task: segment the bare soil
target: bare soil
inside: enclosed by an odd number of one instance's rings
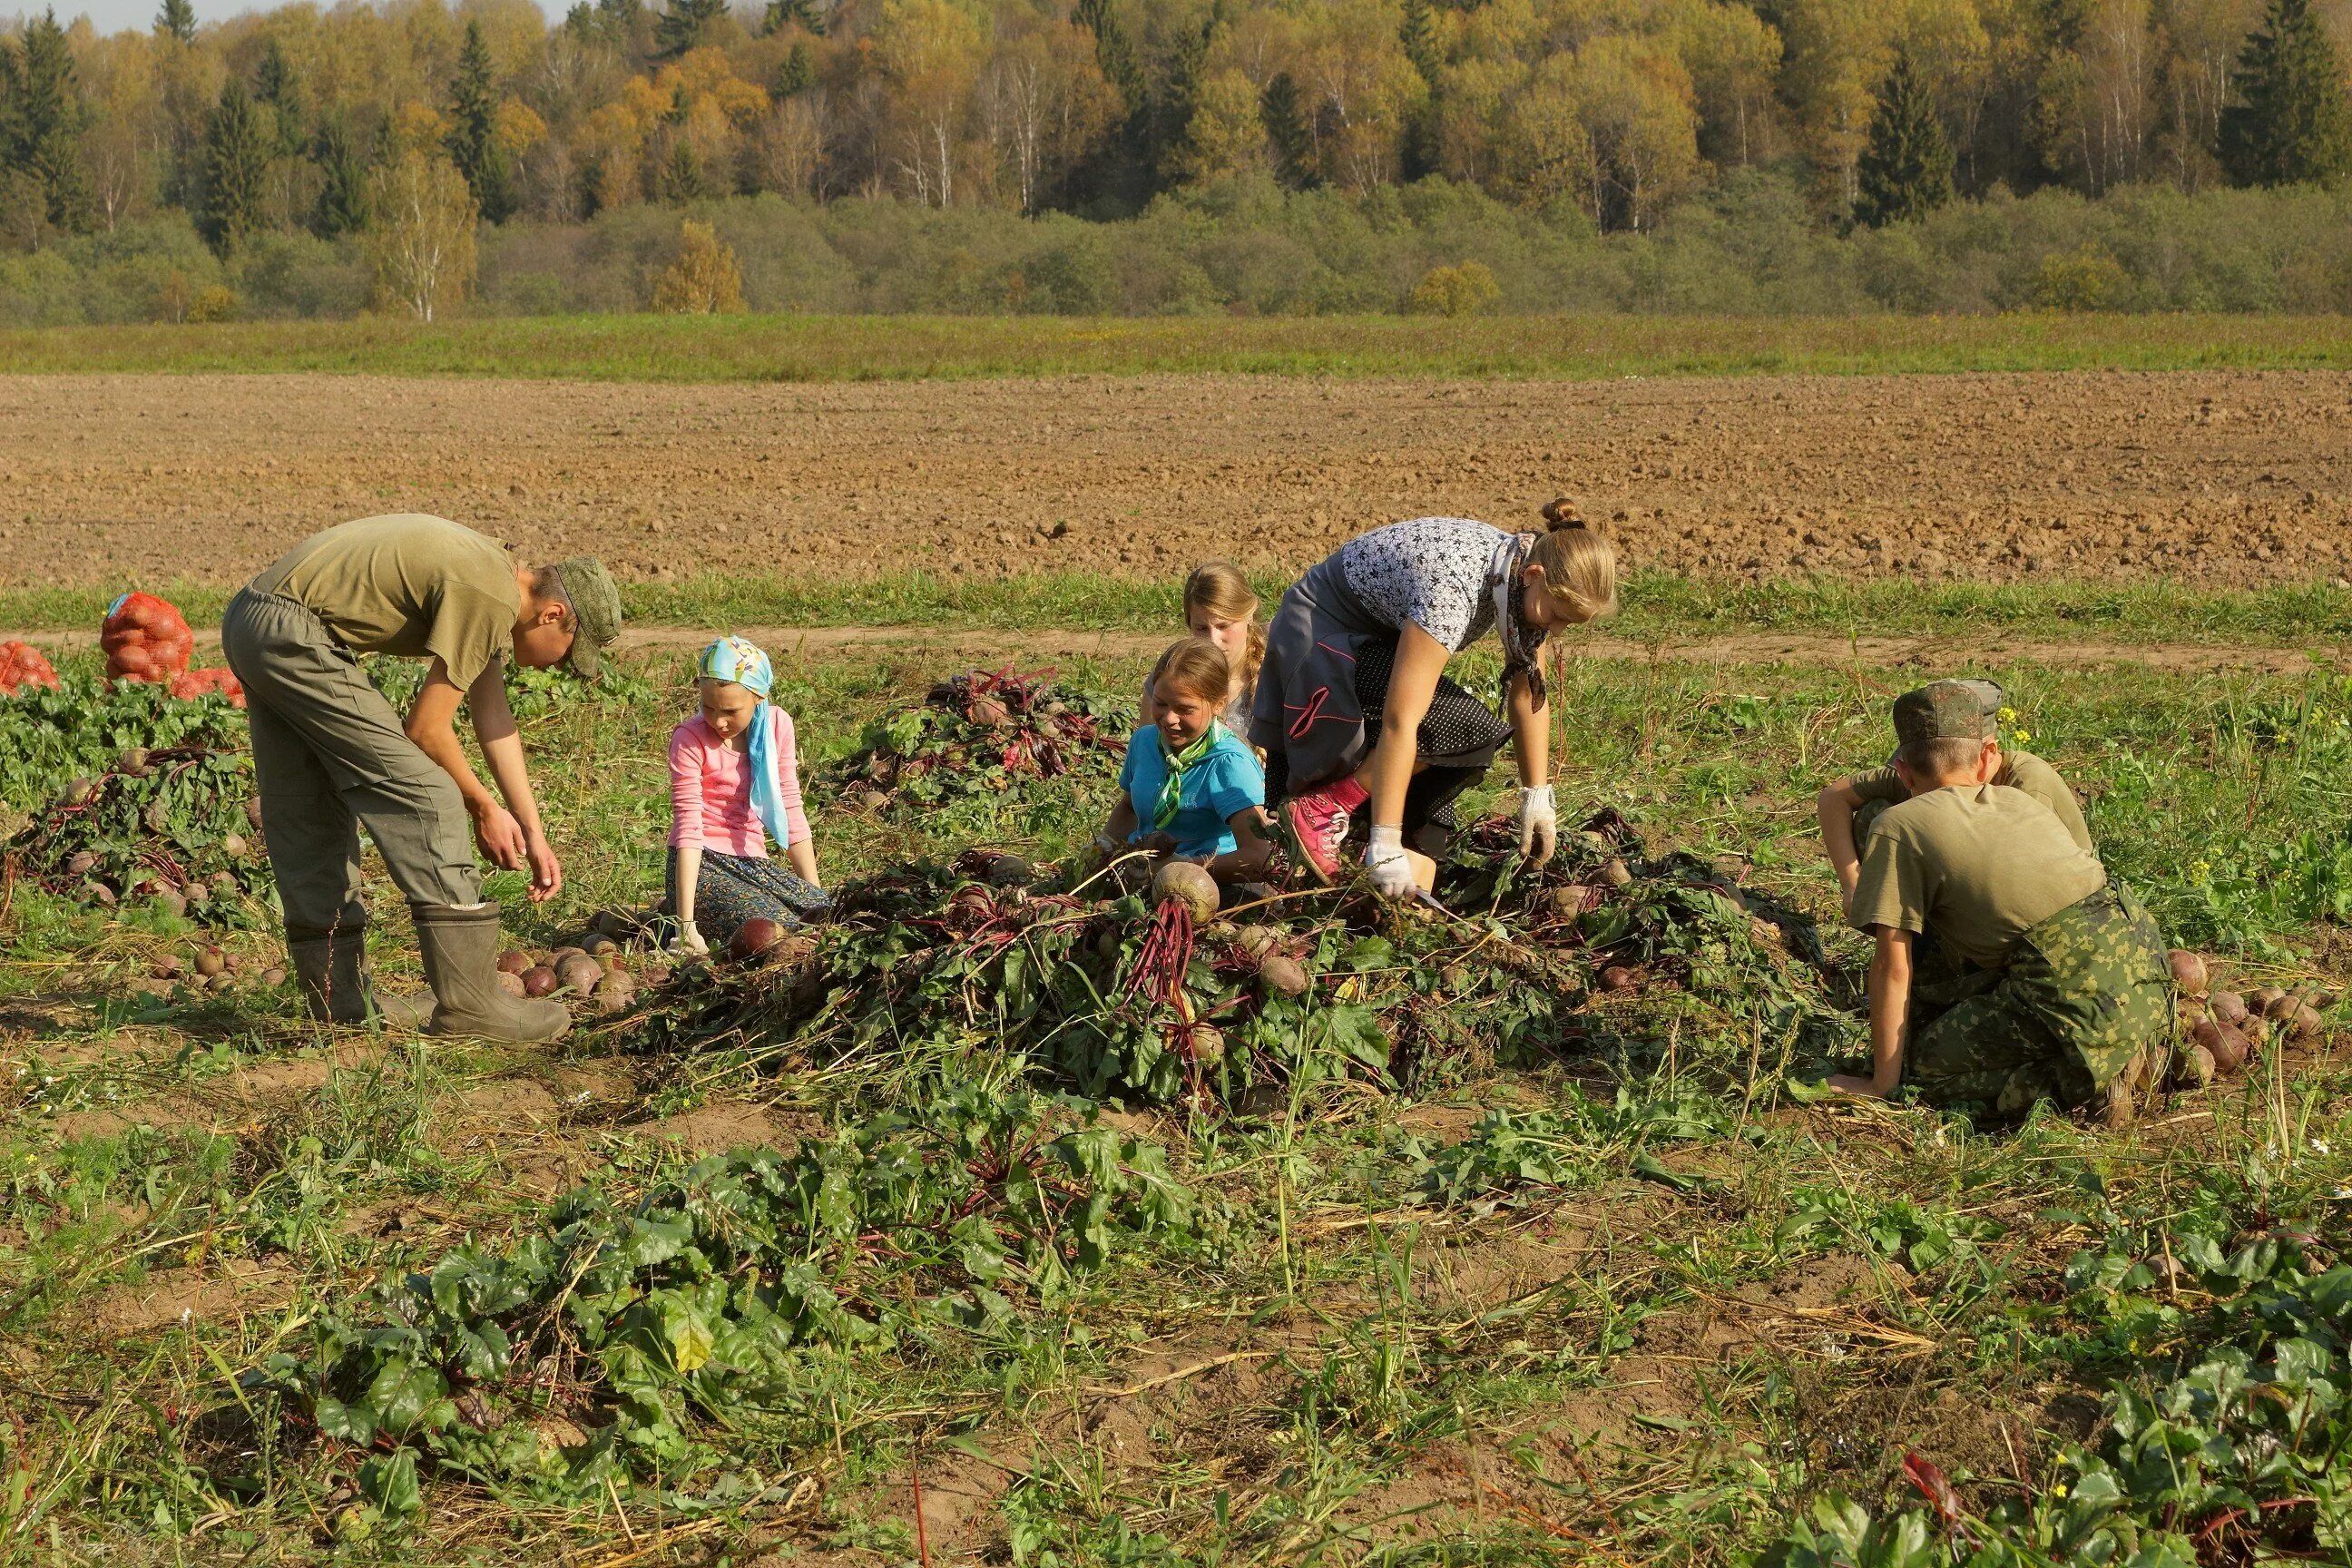
[[[320,526],[373,512],[420,509],[455,517],[540,556],[594,550],[628,577],[658,579],[729,567],[855,576],[919,565],[954,573],[1087,569],[1149,576],[1217,552],[1271,568],[1299,567],[1367,525],[1432,510],[1519,520],[1556,492],[1617,523],[1636,566],[1732,576],[2179,578],[2212,587],[2352,577],[2352,376],[2326,371],[1697,379],[1591,384],[1190,376],[817,385],[634,385],[291,375],[0,377],[0,585],[240,580]]]

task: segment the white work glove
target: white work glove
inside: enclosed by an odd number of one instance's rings
[[[1555,851],[1558,834],[1558,819],[1553,785],[1542,784],[1523,789],[1517,819],[1519,852],[1538,865],[1548,862]]]
[[[706,956],[709,952],[708,943],[698,931],[695,921],[688,920],[680,922],[679,932],[670,946],[673,952],[693,956]]]
[[[1411,899],[1418,890],[1418,885],[1402,847],[1401,826],[1372,826],[1363,860],[1374,889],[1384,897],[1394,900]]]

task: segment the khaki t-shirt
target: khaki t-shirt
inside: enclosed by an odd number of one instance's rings
[[[1958,954],[1988,970],[2005,967],[2018,938],[2028,929],[2105,887],[2107,876],[2098,859],[2074,843],[2056,815],[2016,787],[1989,784],[1939,788],[1895,805],[1880,818],[1864,853],[1849,917],[1858,931],[1884,925],[1916,933],[1928,932]]]
[[[1994,783],[2021,790],[2043,805],[2057,816],[2076,844],[2086,853],[2096,853],[2077,798],[2055,769],[2044,760],[2028,752],[2003,750],[2003,766]],[[1863,802],[1901,803],[1907,798],[1906,789],[1892,765],[1853,777],[1851,784]]]
[[[509,647],[521,601],[513,562],[501,543],[449,521],[425,514],[396,514],[354,521],[327,530],[299,545],[254,581],[257,591],[284,595],[311,610],[339,645],[354,652],[442,658],[453,683],[465,689]]]

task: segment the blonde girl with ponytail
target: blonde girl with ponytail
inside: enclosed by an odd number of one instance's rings
[[[1263,660],[1265,644],[1265,628],[1257,617],[1262,603],[1243,569],[1228,560],[1212,560],[1194,568],[1184,583],[1181,605],[1190,635],[1213,645],[1226,658],[1232,684],[1219,710],[1220,720],[1237,735],[1247,735],[1258,671]],[[1150,722],[1156,717],[1151,683],[1147,680],[1141,702],[1143,721]]]
[[[1397,522],[1357,537],[1307,574],[1287,592],[1268,628],[1250,737],[1266,754],[1269,796],[1282,798],[1276,816],[1300,870],[1328,883],[1341,878],[1340,854],[1357,816],[1370,813],[1364,866],[1378,891],[1407,898],[1416,887],[1405,847],[1442,858],[1455,797],[1483,776],[1505,740],[1513,743],[1522,791],[1518,816],[1521,851],[1540,863],[1557,845],[1557,810],[1549,780],[1548,698],[1539,653],[1549,633],[1613,614],[1617,601],[1615,546],[1562,499],[1543,507],[1541,531],[1511,532],[1472,519],[1429,517]],[[1444,673],[1449,659],[1492,630],[1504,645],[1506,716],[1498,716]]]

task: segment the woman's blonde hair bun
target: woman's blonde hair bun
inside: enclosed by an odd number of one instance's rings
[[[1544,504],[1540,510],[1549,531],[1583,530],[1597,531],[1581,515],[1574,502],[1567,497],[1559,497]]]

